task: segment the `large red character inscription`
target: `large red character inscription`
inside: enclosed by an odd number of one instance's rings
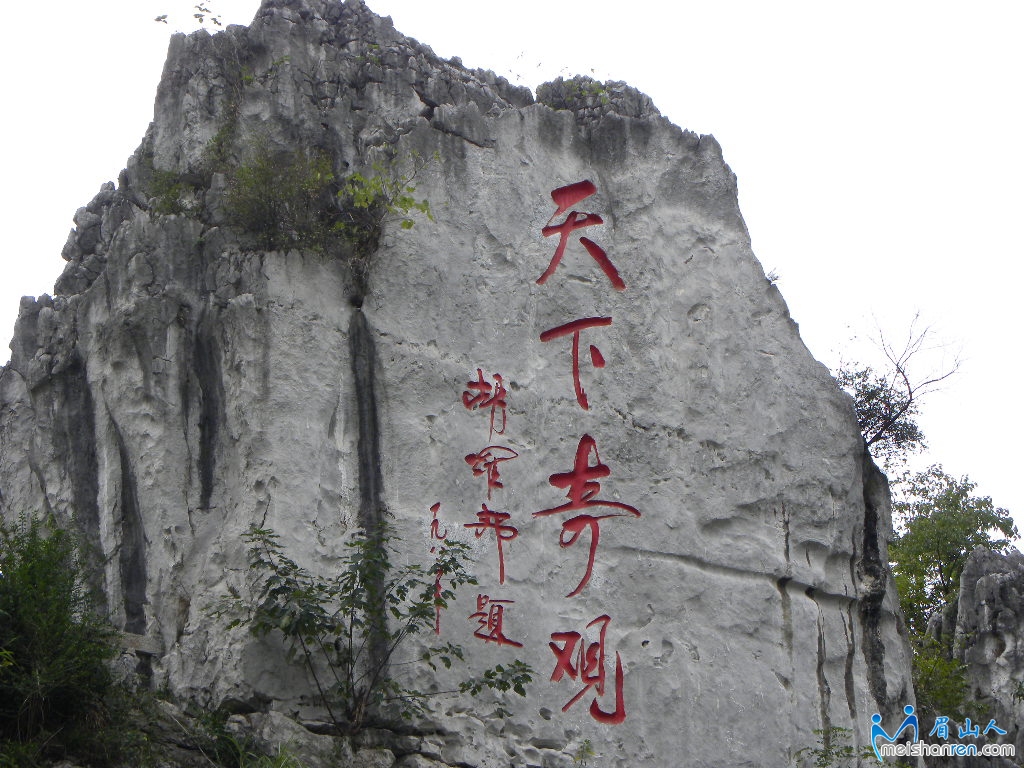
[[[580,593],[591,577],[600,534],[600,520],[610,517],[631,515],[638,518],[642,514],[635,508],[624,503],[594,498],[601,488],[598,479],[609,476],[611,472],[608,466],[601,463],[594,438],[586,434],[580,439],[575,456],[574,468],[569,472],[552,474],[548,481],[554,487],[568,489],[568,502],[557,507],[533,513],[533,518],[593,507],[605,507],[622,510],[601,515],[581,514],[563,522],[559,546],[566,548],[574,545],[585,530],[590,531],[590,546],[586,570],[583,578],[577,586],[567,597],[572,597]],[[590,453],[594,454],[596,464],[590,465]]]
[[[602,615],[587,625],[587,630],[599,625],[599,640],[586,647],[579,632],[552,632],[549,646],[556,657],[556,664],[550,680],[557,683],[567,674],[571,680],[582,682],[584,687],[562,707],[563,713],[570,708],[593,687],[596,695],[590,706],[590,714],[596,721],[607,724],[621,724],[626,717],[623,693],[623,671],[619,652],[615,653],[615,709],[609,713],[601,709],[598,699],[604,695],[606,674],[605,665],[605,645],[607,628],[611,620],[609,616]]]
[[[465,455],[465,462],[471,466],[474,476],[487,475],[487,498],[491,499],[492,489],[504,487],[500,480],[499,463],[517,458],[519,454],[515,451],[504,446],[490,445],[476,453]]]
[[[479,522],[473,523],[468,523],[463,527],[475,529],[475,538],[480,538],[488,530],[495,530],[496,542],[499,565],[499,583],[504,585],[505,577],[505,572],[503,550],[503,542],[514,540],[518,535],[518,529],[511,525],[506,525],[506,521],[512,516],[508,513],[495,511],[489,509],[486,504],[482,504],[482,510],[476,513]]]
[[[554,328],[549,329],[541,333],[540,340],[544,342],[572,334],[572,367],[574,387],[577,401],[583,409],[589,410],[589,402],[581,383],[579,372],[579,351],[581,331],[588,328],[608,326],[612,324],[612,317],[594,317],[578,319]],[[605,360],[599,349],[591,344],[589,348],[592,365],[596,368],[604,368]]]
[[[507,405],[505,399],[507,392],[500,374],[494,373],[494,384],[485,380],[481,369],[477,368],[478,377],[476,381],[467,382],[467,390],[462,393],[462,399],[465,407],[470,410],[490,408],[490,435],[496,434],[504,434],[506,423],[506,411]],[[501,413],[501,428],[496,430],[494,426],[495,420],[495,412],[500,409]]]
[[[516,601],[505,599],[493,599],[486,595],[477,594],[477,612],[467,618],[478,620],[479,628],[474,632],[474,636],[487,642],[493,642],[499,645],[507,645],[519,648],[523,647],[521,643],[508,639],[503,633],[504,608],[506,604],[511,604]]]
[[[577,229],[603,224],[603,219],[597,214],[570,211],[565,221],[556,225],[550,224],[554,219],[577,203],[594,194],[598,189],[589,179],[552,190],[551,197],[558,207],[542,231],[544,238],[559,234],[559,241],[554,254],[546,270],[536,282],[542,285],[554,273],[564,254],[569,235]],[[617,270],[601,247],[586,237],[581,237],[580,242],[606,275],[617,290],[622,290],[626,287]]]

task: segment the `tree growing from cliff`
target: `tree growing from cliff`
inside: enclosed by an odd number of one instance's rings
[[[216,609],[215,615],[236,614],[229,627],[245,625],[259,638],[280,632],[288,660],[302,664],[316,688],[316,696],[339,733],[355,734],[390,707],[408,719],[424,710],[429,695],[403,686],[390,674],[395,655],[411,636],[432,634],[438,610],[445,609],[459,587],[477,582],[464,568],[468,547],[461,542],[446,540],[428,570],[416,564],[394,566],[391,560],[396,533],[385,523],[377,530],[349,541],[337,576],[321,578],[289,559],[273,530],[252,526],[244,536],[249,545],[250,596],[235,594]],[[484,671],[481,676],[461,681],[456,692],[476,695],[486,689],[525,696],[525,686],[532,682],[533,669],[516,659]],[[424,650],[419,659],[435,669],[438,662],[448,668],[464,658],[461,647],[448,643]]]
[[[836,380],[854,399],[855,409],[861,431],[869,450],[887,469],[903,464],[908,456],[925,448],[924,436],[916,421],[922,398],[955,373],[959,367],[959,360],[938,372],[922,376],[913,371],[918,358],[925,349],[930,335],[928,327],[918,333],[912,323],[903,346],[895,346],[883,336],[879,336],[878,345],[887,362],[884,368],[878,369],[861,363],[842,362],[836,374]]]

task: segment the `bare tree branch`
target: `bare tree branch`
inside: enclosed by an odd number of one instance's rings
[[[866,443],[872,448],[872,453],[887,466],[903,462],[908,454],[925,448],[924,436],[916,422],[920,402],[924,396],[938,389],[938,385],[958,371],[960,364],[959,358],[954,359],[952,365],[922,378],[915,377],[911,371],[918,362],[921,354],[928,351],[926,344],[932,333],[930,326],[918,331],[915,327],[917,319],[916,315],[908,330],[906,342],[900,347],[894,346],[880,330],[877,344],[888,363],[884,372],[860,363],[841,362],[836,378],[840,386],[853,396],[859,424]]]

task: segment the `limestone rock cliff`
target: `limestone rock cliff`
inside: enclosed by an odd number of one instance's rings
[[[970,697],[983,706],[1008,734],[1000,740],[1014,744],[1018,755],[1024,753],[1024,646],[1024,555],[1014,549],[1004,555],[979,547],[972,553],[963,570],[958,600],[953,646],[960,660],[966,664]]]
[[[435,55],[354,0],[266,0],[250,27],[173,37],[151,127],[123,174],[77,213],[54,296],[23,301],[10,364],[0,372],[0,486],[3,514],[45,510],[75,524],[95,550],[95,581],[119,627],[137,638],[156,685],[206,703],[314,717],[307,678],[265,643],[210,616],[209,607],[246,578],[244,532],[253,521],[275,529],[291,554],[312,569],[330,570],[352,533],[383,512],[393,516],[407,561],[428,563],[433,520],[474,547],[479,586],[441,616],[441,637],[462,643],[471,670],[520,656],[539,672],[526,700],[507,698],[510,719],[495,719],[492,704],[438,696],[431,716],[415,726],[431,748],[415,758],[465,766],[562,766],[584,738],[592,740],[605,766],[786,766],[817,728],[852,727],[861,741],[873,712],[891,716],[911,700],[908,651],[886,562],[890,525],[887,483],[867,456],[849,400],[805,347],[781,297],[754,257],[737,202],[736,181],[714,139],[682,130],[661,117],[648,98],[623,84],[570,79],[529,91]],[[424,158],[414,185],[434,215],[410,228],[388,220],[363,263],[349,249],[267,248],[238,227],[226,201],[240,163],[298,151],[328,158],[335,177]],[[581,646],[602,647],[603,691],[557,663],[555,647],[574,633]],[[477,597],[503,602],[503,630],[521,649],[480,639]],[[483,458],[485,451],[500,457],[500,486],[489,485]],[[489,512],[501,512],[517,534],[499,541]],[[434,674],[411,663],[400,673],[429,688]],[[594,709],[622,722],[599,723]]]

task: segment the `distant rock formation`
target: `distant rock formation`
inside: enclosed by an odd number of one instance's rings
[[[967,666],[969,696],[986,708],[990,717],[996,719],[1000,727],[1009,733],[999,740],[1015,744],[1017,755],[1024,755],[1024,555],[1015,550],[1003,555],[979,546],[970,556],[962,573],[953,646],[957,655]]]
[[[492,74],[441,59],[354,0],[265,0],[251,26],[173,36],[150,130],[119,179],[77,213],[54,296],[22,303],[10,364],[0,371],[0,488],[4,516],[43,510],[76,525],[93,548],[96,586],[160,686],[177,695],[260,717],[318,718],[306,676],[273,646],[210,616],[209,608],[247,577],[243,534],[254,521],[276,530],[293,558],[328,573],[355,531],[385,513],[393,517],[406,561],[428,564],[433,524],[474,546],[478,583],[440,617],[440,639],[463,644],[469,671],[521,656],[539,672],[526,698],[504,699],[510,719],[493,718],[494,703],[438,696],[429,717],[417,723],[405,765],[563,766],[588,738],[605,766],[783,766],[822,729],[851,728],[862,746],[874,711],[891,720],[910,701],[910,655],[887,565],[889,488],[866,453],[850,401],[803,345],[778,289],[763,276],[738,208],[736,182],[715,140],[676,128],[632,87],[580,78],[541,86],[537,98]],[[274,234],[245,225],[229,202],[245,163],[297,155],[329,161],[333,176],[397,172],[422,158],[414,195],[428,200],[434,221],[385,221],[364,259],[343,239],[311,245],[297,228]],[[449,688],[463,670],[437,673],[409,662],[395,669],[413,684]],[[334,233],[331,204],[289,214]]]

